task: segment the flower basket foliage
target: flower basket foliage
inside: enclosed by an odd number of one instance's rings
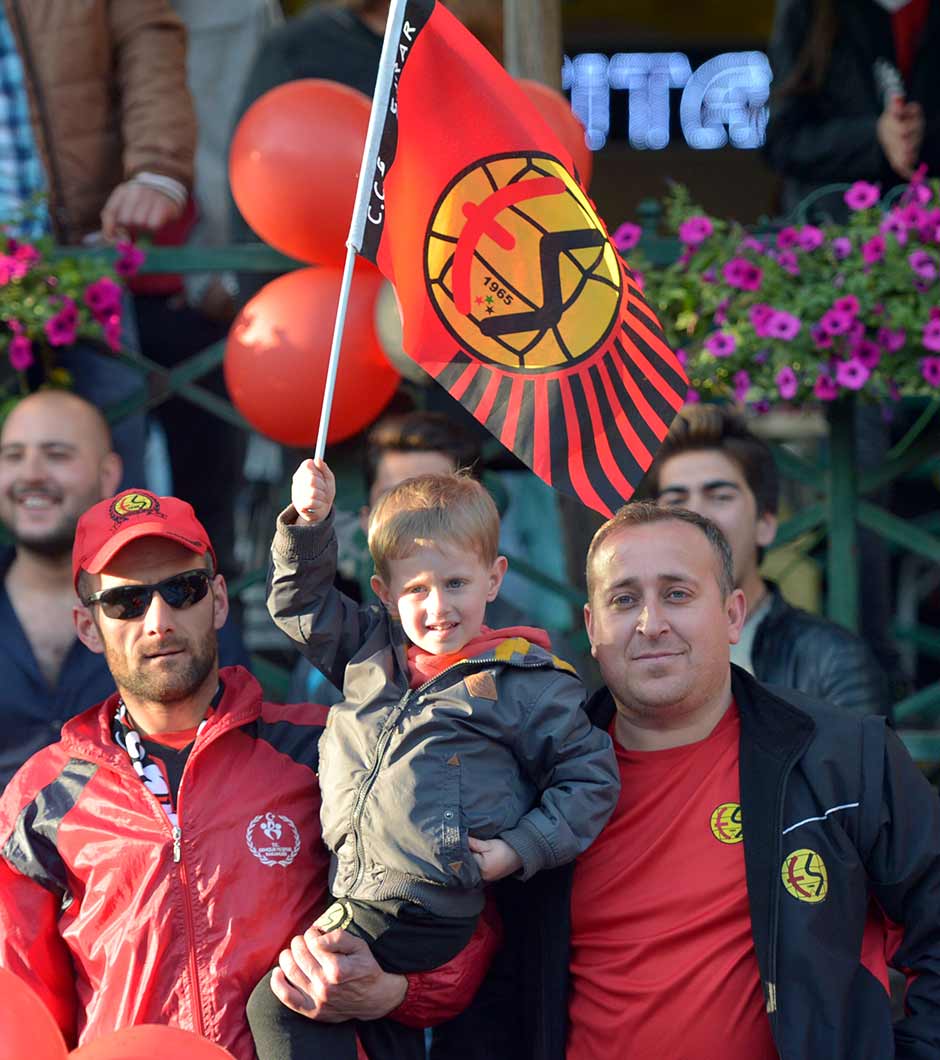
[[[903,396],[940,394],[940,186],[919,173],[893,206],[882,204],[878,187],[861,181],[843,194],[851,213],[846,225],[790,225],[771,233],[751,233],[735,223],[706,215],[691,202],[687,189],[674,185],[665,202],[665,221],[683,245],[679,261],[663,269],[650,266],[637,246],[643,233],[637,225],[623,224],[613,238],[639,271],[646,293],[690,378],[690,401],[734,398],[759,413],[781,403],[831,402],[850,392],[878,402],[895,401]]]
[[[115,351],[122,349],[122,287],[116,277],[128,277],[138,271],[143,255],[133,244],[120,244],[113,269],[101,256],[75,257],[54,255],[54,244],[48,236],[29,243],[0,231],[0,348],[14,372],[5,387],[7,403],[28,390],[31,383],[67,387],[73,382],[68,372],[57,364],[57,351],[83,341]]]

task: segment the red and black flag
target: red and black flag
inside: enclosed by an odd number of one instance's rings
[[[686,378],[657,321],[575,177],[571,157],[514,81],[452,14],[432,0],[407,0],[361,248],[395,285],[402,312],[405,350],[503,443],[549,484],[607,515],[629,498],[642,478],[686,393]]]

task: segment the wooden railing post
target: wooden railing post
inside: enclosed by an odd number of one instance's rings
[[[515,76],[536,80],[553,88],[560,88],[562,59],[561,0],[503,0],[504,20],[504,62],[508,71]]]

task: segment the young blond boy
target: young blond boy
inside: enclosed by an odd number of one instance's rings
[[[497,596],[508,563],[498,553],[499,517],[491,497],[478,482],[461,475],[426,475],[402,483],[380,498],[370,518],[368,540],[375,568],[372,586],[383,606],[358,607],[333,588],[337,544],[332,530],[333,476],[324,462],[305,461],[292,479],[292,505],[278,519],[268,600],[270,615],[324,674],[344,689],[344,702],[333,708],[319,750],[323,837],[332,854],[331,887],[335,902],[325,916],[330,927],[342,926],[364,937],[386,971],[414,971],[444,964],[467,943],[483,905],[483,884],[514,874],[521,879],[572,860],[597,836],[614,808],[618,793],[617,770],[609,736],[592,728],[581,708],[585,693],[572,668],[552,655],[545,631],[523,627],[495,631],[483,626],[485,606]],[[316,1041],[319,1056],[354,1056],[349,1041],[329,1052],[317,1025],[302,1019],[291,1047],[269,1050],[267,1056],[298,1057]],[[383,1040],[380,1056],[412,1055],[405,1044],[392,1048]]]

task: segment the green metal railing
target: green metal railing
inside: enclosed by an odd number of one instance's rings
[[[835,401],[828,410],[828,452],[812,462],[777,444],[774,448],[781,474],[812,491],[817,498],[780,525],[774,548],[793,543],[824,548],[828,590],[825,609],[828,617],[857,632],[859,619],[859,575],[857,562],[846,562],[846,557],[856,557],[859,527],[865,527],[878,535],[890,546],[940,562],[940,538],[936,534],[938,519],[921,525],[900,519],[869,499],[870,495],[905,476],[937,466],[938,444],[935,418],[940,402],[932,402],[877,469],[859,473],[856,462],[856,417],[852,398]],[[198,384],[205,375],[222,363],[225,343],[217,343],[169,370],[137,353],[125,352],[119,356],[147,377],[136,395],[107,410],[112,422],[138,410],[155,407],[172,396],[182,397],[210,414],[250,431],[250,426],[228,402]],[[149,248],[143,271],[180,273],[222,271],[271,273],[287,271],[302,264],[262,245],[242,245],[222,248]],[[676,260],[680,251],[677,240],[656,235],[661,215],[658,204],[646,202],[637,211],[645,234],[640,246],[653,265],[666,265]],[[940,716],[940,685],[933,685],[904,698],[894,707],[897,723],[932,722]],[[912,728],[901,733],[915,757],[940,763],[940,733]],[[519,573],[576,605],[581,595],[569,585],[561,584],[521,559],[513,559],[513,567]],[[896,635],[936,658],[940,658],[940,632],[918,627],[895,630]],[[264,570],[248,572],[230,587],[235,594],[264,578]],[[59,253],[108,256],[109,251],[63,248]]]

